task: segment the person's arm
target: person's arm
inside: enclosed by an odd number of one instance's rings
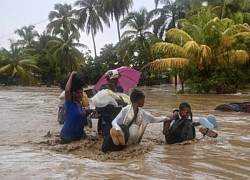
[[[72,96],[71,98],[71,92],[72,80],[74,76],[76,73],[75,71],[71,71],[73,72],[71,73],[69,78],[66,84],[65,89],[65,100],[67,101],[71,101]]]
[[[112,122],[112,127],[116,129],[116,130],[120,129],[120,126],[118,125],[122,125],[125,117],[129,109],[129,106],[127,106],[123,108],[122,109],[120,112]]]
[[[167,116],[163,117],[165,116],[160,117],[156,117],[151,114],[148,112],[142,109],[144,113],[145,117],[145,121],[146,120],[150,123],[156,123],[170,121],[174,120],[175,118],[174,116],[170,116],[166,117]]]
[[[192,122],[192,125],[195,126],[199,126],[202,125],[198,122]]]

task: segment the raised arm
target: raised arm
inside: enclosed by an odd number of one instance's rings
[[[66,84],[65,89],[65,100],[67,101],[71,101],[71,97],[72,99],[71,94],[72,80],[74,76],[76,73],[75,71],[71,71],[73,72],[71,73],[69,78]]]

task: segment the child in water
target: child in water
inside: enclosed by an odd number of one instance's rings
[[[209,129],[215,128],[217,125],[215,117],[213,115],[209,115],[207,119],[201,117],[198,122],[193,122],[191,108],[191,106],[187,103],[184,102],[179,105],[179,110],[175,110],[173,116],[175,117],[174,120],[170,121],[164,122],[163,133],[165,136],[166,143],[170,144],[179,143],[188,140],[192,140],[196,137],[195,126],[203,125],[208,128],[204,129],[202,128],[199,130],[203,133],[201,134],[207,135],[211,137],[217,137],[217,133]]]

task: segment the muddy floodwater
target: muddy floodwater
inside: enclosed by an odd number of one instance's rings
[[[201,94],[187,94],[183,95],[175,93],[175,88],[170,85],[163,85],[154,87],[138,87],[145,93],[146,97],[144,108],[156,116],[169,115],[176,109],[181,102],[187,102],[191,105],[194,118],[195,121],[201,116],[206,116],[213,113],[217,118],[219,127],[215,131],[219,134],[216,139],[208,138],[204,138],[196,142],[186,144],[170,145],[166,145],[162,133],[162,123],[150,124],[147,128],[140,145],[128,147],[123,152],[114,152],[105,154],[100,151],[101,139],[96,132],[96,127],[97,119],[92,119],[94,125],[91,129],[87,127],[85,129],[89,139],[83,140],[66,145],[59,144],[59,134],[62,127],[57,121],[57,104],[60,91],[59,87],[0,87],[0,179],[105,179],[198,179],[235,179],[240,180],[250,179],[250,113],[230,112],[222,112],[213,109],[220,104],[234,102],[250,102],[250,90],[245,90],[233,95]],[[196,131],[197,139],[203,138],[196,126]]]

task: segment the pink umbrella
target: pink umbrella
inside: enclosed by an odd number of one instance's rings
[[[126,66],[123,66],[116,69],[120,74],[121,75],[119,79],[118,79],[120,87],[121,85],[125,91],[134,86],[138,84],[139,80],[140,80],[141,72],[134,69]],[[99,80],[96,84],[94,88],[97,92],[99,90],[101,85],[106,84],[107,84],[107,81],[105,73]]]

